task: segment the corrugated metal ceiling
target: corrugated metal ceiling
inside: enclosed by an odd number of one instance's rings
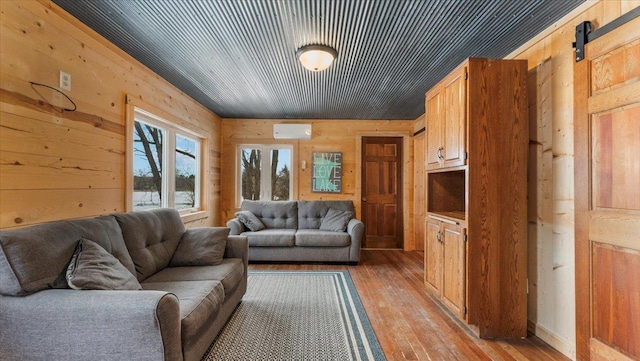
[[[502,58],[585,1],[582,0],[236,0],[53,0],[57,4],[221,117],[242,118],[415,119],[424,112],[424,93],[458,64],[468,57]],[[307,44],[329,45],[337,50],[339,56],[328,70],[316,73],[304,69],[295,58],[295,50]]]

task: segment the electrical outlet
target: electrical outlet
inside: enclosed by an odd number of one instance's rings
[[[59,83],[59,87],[64,90],[71,91],[71,75],[61,70],[60,69]]]

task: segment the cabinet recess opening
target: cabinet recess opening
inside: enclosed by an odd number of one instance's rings
[[[466,199],[465,195],[466,179],[466,172],[462,170],[453,171],[430,173],[427,176],[428,197],[427,210],[429,212],[456,219],[465,220]]]

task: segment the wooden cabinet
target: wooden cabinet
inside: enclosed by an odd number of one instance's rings
[[[503,60],[469,59],[427,93],[425,121],[427,135],[425,149],[426,164],[425,276],[426,287],[447,307],[481,337],[494,338],[516,338],[527,337],[527,202],[528,115],[526,91],[527,60]]]
[[[442,219],[432,215],[426,218],[425,267],[425,283],[431,288],[433,293],[456,315],[463,320],[466,316],[466,289],[465,285],[466,261],[465,229],[456,222],[446,219]]]
[[[425,101],[425,126],[427,134],[426,157],[426,166],[428,170],[457,166],[465,164],[466,156],[466,116],[467,112],[466,93],[466,79],[468,75],[466,66],[462,66],[444,79],[441,83],[426,94]]]

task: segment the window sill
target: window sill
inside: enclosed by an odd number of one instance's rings
[[[187,223],[195,221],[202,219],[207,218],[211,215],[208,211],[193,211],[195,212],[191,212],[185,213],[180,215],[183,222],[183,223]]]

